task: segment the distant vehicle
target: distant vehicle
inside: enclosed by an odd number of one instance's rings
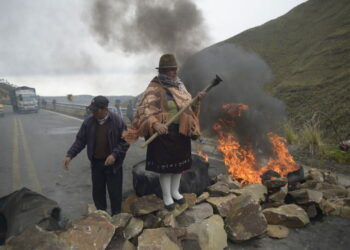
[[[4,110],[4,105],[2,104],[0,104],[0,117],[3,117],[4,115],[4,111],[3,108]]]
[[[14,112],[38,112],[38,97],[37,97],[35,89],[30,87],[22,86],[23,87],[18,87],[11,90],[10,93],[10,98],[12,107]]]

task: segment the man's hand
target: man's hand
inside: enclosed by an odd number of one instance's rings
[[[107,166],[113,165],[115,163],[116,159],[114,156],[115,155],[110,154],[112,155],[110,155],[107,157],[105,162],[104,165]]]
[[[166,125],[159,122],[157,122],[153,124],[153,128],[155,129],[157,133],[161,135],[163,134],[167,134],[168,132],[168,127]]]
[[[69,157],[65,157],[63,161],[63,167],[67,172],[69,170],[68,166],[71,160],[71,158]]]

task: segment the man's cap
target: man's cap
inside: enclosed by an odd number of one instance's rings
[[[88,109],[92,112],[94,112],[98,110],[99,109],[107,108],[109,103],[109,101],[106,97],[102,96],[97,96],[93,98],[90,105],[89,104]]]
[[[177,69],[178,66],[177,63],[175,56],[172,54],[165,54],[161,56],[159,62],[159,67],[155,68],[158,69]]]

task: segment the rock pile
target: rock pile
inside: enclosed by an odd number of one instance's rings
[[[339,184],[336,177],[330,173],[311,168],[302,182],[294,183],[291,191],[287,178],[264,179],[263,184],[250,184],[242,186],[228,176],[222,175],[217,176],[211,186],[199,196],[195,194],[185,194],[188,203],[182,205],[178,205],[174,211],[170,212],[165,209],[161,200],[154,194],[139,197],[132,195],[123,203],[123,212],[112,217],[102,211],[96,211],[89,206],[86,215],[70,224],[66,230],[59,232],[48,232],[37,226],[26,230],[23,234],[9,239],[6,244],[7,249],[20,249],[25,241],[27,249],[44,249],[48,246],[52,249],[110,249],[206,249],[210,250],[227,248],[227,240],[237,243],[264,235],[278,239],[288,237],[289,228],[297,228],[306,226],[313,219],[325,215],[336,215],[346,218],[350,218],[350,188]],[[29,243],[28,236],[32,239]]]

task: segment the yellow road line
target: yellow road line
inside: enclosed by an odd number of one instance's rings
[[[23,125],[20,119],[19,118],[18,122],[20,134],[23,143],[22,143],[24,150],[25,157],[25,161],[28,167],[27,169],[29,177],[31,182],[32,188],[32,190],[37,192],[41,192],[41,186],[39,181],[38,178],[35,166],[34,166],[33,162],[29,148],[28,143],[26,136],[24,132]]]
[[[21,187],[21,178],[19,164],[19,149],[18,138],[19,140],[18,133],[18,123],[17,118],[14,118],[13,135],[13,154],[12,161],[13,167],[12,165],[13,177],[13,192]]]

